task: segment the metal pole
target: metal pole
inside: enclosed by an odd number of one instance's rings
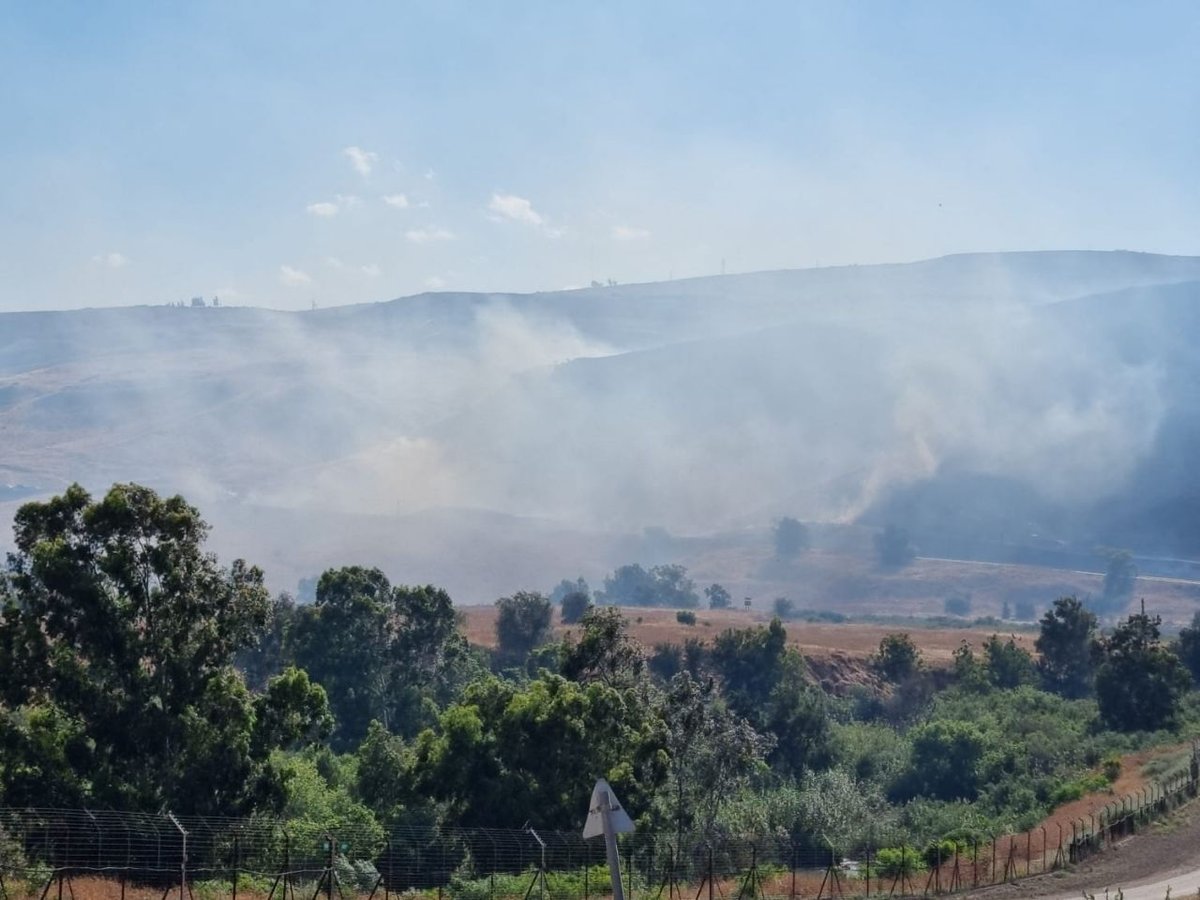
[[[180,900],[186,900],[187,868],[187,832],[176,817],[171,812],[167,812],[167,817],[176,828],[181,836],[180,890]]]
[[[613,828],[610,814],[612,810],[611,798],[607,791],[600,790],[600,810],[606,848],[606,852],[613,892],[613,900],[625,900],[621,878],[620,861],[616,833]]]
[[[333,896],[333,887],[335,858],[334,839],[332,834],[327,834],[327,838],[329,851],[328,861],[327,882],[326,888],[327,894],[327,900],[332,900]]]

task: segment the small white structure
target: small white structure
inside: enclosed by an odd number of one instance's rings
[[[607,857],[614,900],[624,900],[624,896],[616,837],[617,833],[631,833],[635,830],[633,822],[627,813],[620,804],[611,788],[604,779],[599,779],[594,788],[582,837],[587,839],[603,835],[605,840]]]

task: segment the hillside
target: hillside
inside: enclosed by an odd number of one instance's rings
[[[771,272],[529,295],[428,294],[381,303],[290,313],[254,309],[150,307],[0,315],[0,514],[6,521],[22,498],[47,495],[75,479],[96,490],[116,480],[135,480],[189,496],[215,525],[214,549],[245,554],[264,564],[278,588],[333,562],[362,561],[384,566],[402,581],[439,580],[480,601],[518,586],[546,585],[577,570],[595,578],[618,563],[650,558],[647,526],[698,537],[763,532],[777,516],[875,527],[891,520],[910,527],[923,554],[1077,568],[1101,544],[1132,547],[1143,560],[1200,556],[1200,486],[1189,463],[1200,439],[1193,346],[1200,333],[1200,259],[1142,254],[1069,252],[965,255],[911,264]],[[746,580],[715,551],[685,560],[707,579]],[[879,587],[845,578],[829,602],[868,598]],[[757,597],[793,586],[767,578],[743,588]],[[913,595],[943,596],[937,579]],[[1047,574],[1038,591],[1072,580]]]

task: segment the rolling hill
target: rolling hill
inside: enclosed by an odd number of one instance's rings
[[[1200,337],[1200,259],[1129,253],[1067,252],[963,255],[910,264],[769,272],[539,294],[428,294],[386,302],[292,313],[245,308],[145,307],[0,314],[0,515],[7,519],[21,500],[51,493],[76,480],[97,491],[117,480],[135,480],[190,497],[214,524],[214,548],[260,561],[279,588],[334,562],[379,563],[401,581],[441,581],[472,601],[653,555],[645,528],[692,536],[760,537],[781,514],[816,522],[907,525],[925,554],[1075,568],[1100,544],[1133,548],[1148,567],[1170,574],[1200,554],[1200,479],[1192,465],[1200,438],[1199,364],[1191,350]]]

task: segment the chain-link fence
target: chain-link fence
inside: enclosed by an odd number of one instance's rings
[[[389,897],[398,893],[422,900],[590,900],[612,894],[603,840],[585,841],[578,833],[430,827],[385,828],[268,820],[159,816],[107,811],[0,809],[0,900],[29,897],[80,900],[115,900],[253,898],[276,900]],[[836,849],[788,834],[738,836],[650,833],[623,835],[620,841],[622,874],[629,900],[696,900],[938,894],[1039,874],[1077,862],[1196,796],[1198,768],[1194,758],[1189,771],[1111,803],[1086,817],[1005,836],[958,834],[920,844],[865,823]]]

